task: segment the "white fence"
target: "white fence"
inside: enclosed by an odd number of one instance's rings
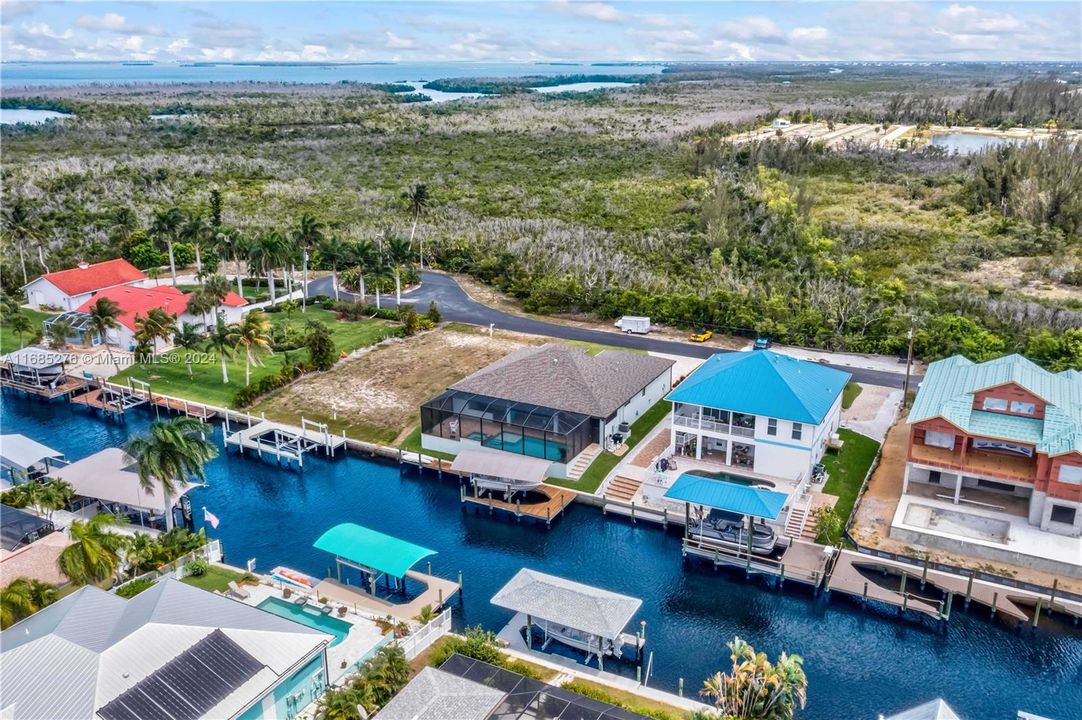
[[[404,652],[407,659],[411,660],[419,655],[429,647],[439,638],[451,631],[452,610],[448,607],[434,619],[407,637],[398,640],[397,644]]]

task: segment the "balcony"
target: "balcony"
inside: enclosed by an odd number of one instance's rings
[[[963,461],[961,454],[948,449],[916,444],[910,448],[910,457],[912,461],[933,466],[974,474],[1025,482],[1035,482],[1037,464],[1035,459],[1003,453],[969,449]]]
[[[674,426],[700,429],[718,433],[744,437],[754,437],[754,416],[747,416],[739,414],[734,414],[735,424],[710,418],[702,415],[697,409],[693,410],[685,406],[681,406],[673,413],[673,422]],[[741,418],[750,418],[752,427],[745,427],[741,425]]]

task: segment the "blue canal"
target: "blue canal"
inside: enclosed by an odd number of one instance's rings
[[[696,692],[703,678],[729,665],[725,643],[737,634],[772,656],[784,650],[803,655],[809,680],[809,707],[799,717],[811,720],[868,720],[942,695],[966,720],[1009,720],[1019,708],[1059,720],[1082,720],[1082,631],[1054,617],[1043,619],[1039,630],[1019,630],[989,619],[987,610],[976,606],[964,613],[959,603],[947,628],[917,618],[898,619],[894,611],[863,608],[845,597],[818,597],[789,582],[781,592],[738,575],[681,562],[679,537],[644,524],[634,525],[576,505],[550,529],[461,510],[457,485],[352,455],[334,460],[312,457],[301,472],[233,453],[224,453],[208,466],[208,486],[191,491],[198,525],[205,505],[221,519],[219,529],[207,532],[223,541],[227,561],[239,566],[254,557],[261,572],[282,564],[318,576],[326,575],[330,559],[311,545],[329,526],[349,520],[437,550],[432,571],[452,579],[462,570],[465,590],[462,607],[456,607],[459,625],[505,626],[511,614],[488,604],[491,597],[520,567],[529,567],[643,598],[641,618],[647,621],[647,648],[655,653],[651,685],[674,691],[681,676],[689,693]],[[136,408],[122,425],[61,402],[47,403],[5,395],[0,406],[3,433],[20,432],[78,459],[107,446],[118,446],[153,420],[153,411]]]

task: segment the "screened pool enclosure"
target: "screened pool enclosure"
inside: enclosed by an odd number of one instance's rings
[[[593,442],[597,442],[598,428],[588,415],[555,409],[533,404],[510,401],[452,389],[423,404],[421,408],[422,433],[451,440],[469,439],[479,442],[482,446],[544,459],[559,463],[566,463]]]

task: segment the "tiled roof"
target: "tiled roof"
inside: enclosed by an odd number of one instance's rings
[[[42,277],[68,295],[73,296],[128,283],[144,280],[148,277],[125,259],[115,259],[103,262],[46,274]]]
[[[185,311],[192,294],[183,292],[172,286],[136,287],[124,285],[103,290],[84,302],[77,310],[83,312],[88,312],[98,299],[103,297],[111,299],[118,304],[122,313],[118,319],[126,327],[134,331],[136,316],[145,316],[152,308],[159,308],[171,315],[179,315]],[[223,305],[235,307],[247,304],[245,300],[234,292],[230,292],[223,301]]]
[[[584,348],[558,343],[550,343],[537,348],[522,348],[453,385],[451,389],[465,391],[502,399],[606,418],[653,381],[671,368],[675,361],[649,355],[607,350],[591,357]]]
[[[818,425],[822,422],[849,380],[850,374],[818,363],[802,360],[767,350],[732,352],[713,355],[667,396],[670,401],[679,402]]]
[[[1019,355],[1010,355],[980,364],[975,363],[959,355],[931,363],[918,392],[909,416],[910,423],[941,417],[964,431],[977,435],[1034,444],[1038,452],[1056,455],[1072,452],[1082,452],[1082,374],[1073,369],[1053,374]],[[1047,402],[1044,420],[973,410],[974,393],[1007,384],[1016,384]]]

